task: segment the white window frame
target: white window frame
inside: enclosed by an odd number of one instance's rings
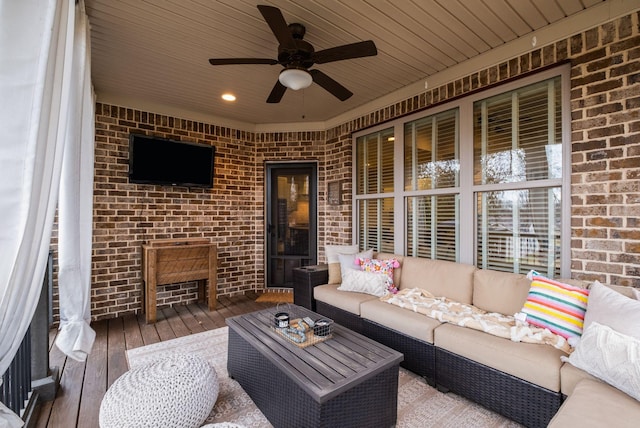
[[[374,195],[358,195],[356,185],[357,176],[356,141],[360,137],[394,127],[394,193],[375,194],[375,197],[394,197],[394,253],[404,256],[406,245],[406,196],[420,196],[426,191],[404,191],[404,124],[409,122],[453,108],[459,108],[459,143],[460,163],[459,186],[450,188],[430,190],[428,194],[459,194],[459,231],[460,237],[459,262],[476,265],[476,193],[498,190],[502,190],[507,186],[499,184],[475,185],[473,179],[474,160],[473,155],[473,106],[475,102],[559,76],[561,80],[561,107],[563,170],[562,178],[558,180],[554,179],[508,184],[509,189],[545,187],[560,185],[562,193],[561,210],[560,276],[570,278],[571,264],[571,180],[571,144],[570,65],[563,65],[481,91],[438,106],[354,133],[352,139],[354,159],[353,166],[353,243],[358,244],[358,200],[374,197]],[[474,237],[467,240],[463,237]]]

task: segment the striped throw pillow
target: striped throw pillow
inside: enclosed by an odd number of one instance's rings
[[[522,310],[527,316],[526,321],[531,324],[547,329],[554,333],[566,338],[580,337],[582,333],[585,313],[589,294],[589,290],[569,285],[540,276],[533,276],[527,299]]]

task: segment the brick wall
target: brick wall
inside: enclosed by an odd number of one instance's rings
[[[319,254],[320,260],[325,261],[324,245],[350,245],[353,239],[352,214],[352,192],[353,144],[350,133],[344,133],[339,136],[327,136],[325,144],[326,181],[324,190],[326,196],[326,185],[331,181],[338,181],[341,192],[341,203],[337,205],[326,205],[326,211],[320,219],[324,233],[324,244],[319,247]]]
[[[324,132],[308,132],[255,134],[207,124],[110,105],[96,104],[96,122],[93,253],[91,310],[93,319],[108,318],[141,311],[143,303],[143,288],[141,266],[141,246],[146,241],[155,239],[208,238],[218,247],[218,295],[233,295],[264,288],[264,210],[265,162],[318,161],[319,218],[324,218]],[[139,133],[212,145],[216,148],[214,188],[208,189],[133,184],[128,181],[128,140],[130,133]],[[197,299],[197,289],[195,283],[158,287],[158,307],[192,302]],[[324,223],[319,222],[319,242],[324,242]],[[57,304],[57,292],[54,297]]]
[[[108,318],[140,311],[142,306],[141,247],[144,240],[206,236],[218,245],[219,258],[218,291],[219,295],[232,295],[262,288],[264,284],[264,163],[271,161],[318,161],[318,234],[319,261],[324,261],[323,245],[350,243],[352,238],[351,180],[352,176],[352,133],[566,61],[571,63],[572,167],[572,277],[640,287],[640,75],[640,43],[639,14],[635,13],[472,74],[322,132],[268,133],[254,134],[213,125],[103,104],[97,104],[92,289],[92,315],[94,319]],[[216,145],[215,181],[213,189],[172,188],[128,183],[128,135],[133,132]],[[160,306],[196,300],[196,287],[161,287],[158,299]],[[344,203],[334,206],[326,205],[326,184],[340,179]]]
[[[256,175],[255,198],[258,214],[255,220],[260,230],[265,230],[264,216],[265,210],[265,164],[269,162],[312,162],[317,161],[318,167],[318,198],[317,203],[318,227],[317,244],[319,250],[325,241],[325,224],[323,220],[326,214],[325,197],[326,164],[325,159],[325,132],[317,131],[313,132],[263,133],[256,134],[256,145],[255,160],[257,167]],[[264,234],[260,234],[260,238],[257,243],[255,251],[256,261],[260,267],[259,274],[261,278],[257,288],[262,288],[265,281],[264,276],[265,272],[264,261],[266,250],[264,246]]]
[[[327,142],[347,142],[353,132],[409,114],[414,113],[471,93],[530,74],[542,69],[567,62],[571,63],[571,135],[572,149],[571,194],[572,278],[596,280],[606,283],[640,287],[640,11],[533,51],[435,88],[327,131]],[[345,156],[350,156],[350,148],[338,143],[335,148]],[[351,184],[351,169],[345,169],[339,173]]]
[[[263,267],[256,248],[262,236],[262,224],[255,221],[263,214],[256,202],[256,167],[254,138],[253,134],[202,123],[114,106],[98,104],[96,108],[96,126],[93,251],[91,312],[94,319],[107,318],[142,310],[141,244],[149,239],[208,238],[218,246],[218,289],[220,295],[232,295],[255,289],[261,284]],[[130,133],[142,133],[161,137],[214,145],[216,150],[214,188],[209,189],[133,184],[128,182],[128,139]],[[174,303],[195,301],[197,297],[196,283],[184,286],[163,286],[159,288],[158,303],[160,307]]]
[[[640,166],[640,45],[639,14],[634,14],[591,30],[571,39],[572,83],[572,272],[579,278],[597,279],[602,282],[640,287]]]

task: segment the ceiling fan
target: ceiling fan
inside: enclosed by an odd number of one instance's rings
[[[306,30],[303,24],[295,23],[287,24],[280,10],[275,7],[264,5],[257,5],[259,10],[279,43],[277,59],[255,58],[217,58],[208,59],[211,65],[263,64],[272,65],[279,64],[284,67],[270,94],[267,99],[267,103],[279,103],[287,88],[294,90],[306,88],[314,82],[342,101],[351,97],[353,93],[323,72],[317,69],[308,69],[315,64],[320,64],[349,59],[377,55],[377,49],[373,41],[364,41],[321,50],[316,52],[311,44],[303,40]]]

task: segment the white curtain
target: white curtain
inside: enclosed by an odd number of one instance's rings
[[[95,333],[89,325],[91,317],[90,309],[91,258],[92,236],[94,144],[94,108],[95,102],[91,84],[89,39],[90,40],[88,20],[83,8],[83,3],[80,3],[81,10],[76,15],[74,54],[73,68],[71,72],[74,84],[71,88],[70,109],[75,113],[68,115],[67,138],[63,159],[58,217],[59,225],[58,241],[59,263],[58,281],[60,320],[60,329],[55,342],[58,348],[67,355],[79,361],[84,361],[92,346],[95,338]]]
[[[34,314],[40,292],[47,259],[63,163],[63,156],[74,150],[65,148],[66,143],[80,144],[79,131],[74,131],[78,121],[86,121],[91,112],[81,112],[87,105],[74,102],[78,90],[87,98],[87,69],[73,73],[74,65],[85,67],[89,60],[86,47],[83,61],[74,56],[82,51],[74,49],[76,33],[88,44],[86,28],[76,32],[76,6],[73,0],[0,0],[0,212],[3,220],[0,229],[0,374],[4,374],[15,354]],[[0,426],[19,426],[19,419],[0,403]],[[83,327],[80,332],[85,338],[81,352],[89,352],[91,335]],[[89,129],[82,129],[83,138],[88,138]],[[78,222],[85,222],[84,215],[78,215]],[[81,1],[77,7],[84,13],[84,6]],[[86,313],[83,306],[77,312]],[[89,165],[93,169],[93,158]]]

